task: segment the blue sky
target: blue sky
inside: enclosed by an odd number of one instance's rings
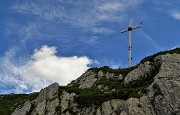
[[[133,49],[132,53],[133,59],[133,65],[137,64],[143,58],[159,51],[166,50],[180,46],[180,36],[179,32],[180,22],[180,1],[176,0],[171,1],[169,0],[164,1],[162,0],[0,0],[0,52],[0,93],[26,93],[40,90],[42,88],[54,82],[58,82],[60,85],[64,85],[77,78],[90,67],[110,66],[111,68],[128,67],[128,33],[121,34],[120,31],[127,28],[129,20],[133,19],[133,25],[139,25],[142,20],[143,23],[143,27],[133,31],[132,36],[133,41],[132,45]]]

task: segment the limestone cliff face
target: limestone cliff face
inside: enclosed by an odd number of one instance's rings
[[[35,100],[31,101],[27,101],[24,105],[16,109],[11,115],[180,115],[180,54],[170,54],[165,54],[156,56],[151,60],[146,61],[131,69],[114,70],[106,68],[100,68],[91,69],[86,72],[80,77],[68,85],[64,87],[60,86],[56,83],[53,84],[44,89],[41,90],[38,96]]]

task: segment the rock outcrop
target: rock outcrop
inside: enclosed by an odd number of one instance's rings
[[[79,88],[83,89],[86,88],[90,88],[95,82],[97,80],[96,75],[95,73],[91,71],[88,71],[86,72],[80,76],[77,80],[73,81],[72,83],[80,84],[79,87]]]
[[[23,107],[20,107],[16,108],[16,110],[11,114],[14,115],[27,115],[25,114],[34,115],[44,115],[44,114],[48,115],[52,115],[56,114],[56,108],[59,104],[58,91],[59,86],[58,83],[53,83],[55,84],[52,84],[46,88],[41,90],[38,96],[35,100],[31,101],[32,102],[28,101],[26,102]]]
[[[155,60],[160,62],[161,64],[161,66],[158,74],[154,77],[154,81],[153,84],[156,84],[156,87],[150,88],[151,90],[148,95],[151,98],[153,98],[153,105],[155,106],[155,110],[157,114],[165,114],[169,115],[171,114],[175,114],[179,115],[180,113],[180,55],[178,54],[168,54],[164,55],[161,55],[156,57]],[[153,95],[154,94],[156,95]]]
[[[99,70],[101,69],[91,69],[86,72],[80,77],[65,87],[61,87],[56,83],[53,84],[44,89],[41,90],[37,98],[32,101],[28,101],[23,105],[18,107],[11,115],[180,115],[180,54],[173,53],[173,54],[164,53],[164,54],[156,56],[140,64],[132,69],[126,69],[124,73],[120,70],[115,71],[111,69]]]
[[[11,114],[14,115],[26,115],[28,111],[30,111],[31,106],[31,102],[29,101],[27,101],[23,106],[22,108],[16,108],[16,110]]]
[[[151,74],[152,73],[150,73],[152,69],[152,64],[151,66],[149,61],[148,61],[144,63],[139,65],[138,68],[137,68],[132,71],[128,73],[124,80],[124,83],[127,84],[133,81],[142,79],[147,76]]]

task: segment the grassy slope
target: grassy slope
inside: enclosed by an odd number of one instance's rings
[[[18,106],[22,106],[27,100],[31,100],[30,101],[35,99],[37,97],[38,93],[34,93],[32,94],[14,94],[4,95],[0,95],[0,115],[11,115],[11,114]]]

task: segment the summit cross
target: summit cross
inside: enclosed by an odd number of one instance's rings
[[[132,20],[130,20],[129,23],[129,25],[128,29],[120,31],[122,32],[120,33],[123,33],[128,32],[129,36],[128,49],[128,60],[129,66],[127,67],[131,67],[132,65],[132,30],[137,29],[141,27],[142,27],[142,22],[140,25],[132,27]]]

